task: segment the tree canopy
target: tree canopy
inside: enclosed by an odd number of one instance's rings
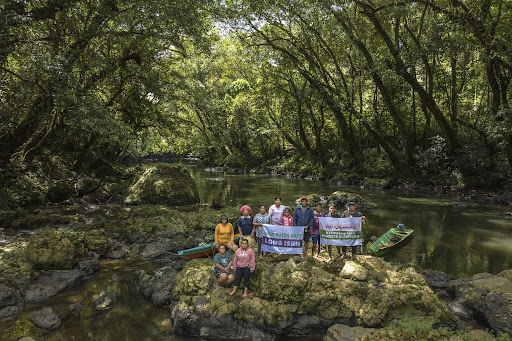
[[[323,176],[430,176],[470,187],[498,187],[506,183],[512,168],[512,113],[509,102],[512,73],[512,2],[503,0],[392,1],[388,0],[296,0],[286,1],[210,0],[160,1],[117,0],[71,1],[50,0],[33,2],[9,0],[1,5],[0,40],[0,153],[2,162],[27,161],[45,153],[63,155],[78,171],[91,155],[115,162],[126,156],[158,152],[198,156],[208,163],[241,167],[264,167]]]

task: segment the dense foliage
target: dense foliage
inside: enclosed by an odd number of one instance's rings
[[[79,170],[87,159],[100,158],[114,162],[128,155],[170,151],[175,154],[197,156],[212,164],[281,170],[332,177],[352,176],[427,178],[470,187],[497,187],[505,185],[512,169],[512,113],[508,99],[512,74],[512,2],[503,0],[379,1],[324,0],[258,1],[240,0],[214,1],[198,0],[176,1],[67,1],[51,0],[32,2],[9,0],[1,8],[0,39],[0,151],[2,162],[27,161],[45,153],[63,155]]]

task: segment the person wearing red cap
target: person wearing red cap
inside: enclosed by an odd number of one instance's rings
[[[245,205],[240,208],[241,215],[237,223],[237,225],[240,235],[240,244],[243,238],[247,239],[251,248],[254,248],[255,241],[254,238],[255,227],[253,224],[252,210],[250,206]]]
[[[313,224],[314,218],[313,210],[308,206],[308,202],[307,197],[303,196],[300,200],[300,204],[295,210],[293,216],[293,222],[294,226],[304,226],[304,235],[303,239],[304,243],[305,256],[309,255],[308,254],[309,241],[311,237],[311,229]]]

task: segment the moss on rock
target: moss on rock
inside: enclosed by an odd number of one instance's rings
[[[149,167],[145,170],[143,174],[136,179],[132,186],[129,187],[125,201],[128,204],[162,204],[170,206],[179,206],[199,203],[199,196],[196,184],[186,169],[182,167],[163,164],[157,164]]]
[[[417,279],[415,273],[394,268],[387,263],[369,256],[361,256],[359,262],[348,263],[365,271],[366,279],[343,278],[328,272],[325,265],[312,259],[305,260],[299,257],[294,257],[282,262],[270,256],[257,263],[256,270],[251,279],[251,288],[255,293],[256,297],[239,301],[227,295],[226,289],[209,289],[209,283],[212,278],[212,261],[208,259],[190,261],[176,277],[172,298],[177,302],[173,310],[173,316],[180,317],[201,315],[198,319],[206,319],[203,309],[207,308],[211,315],[220,316],[228,315],[237,320],[249,322],[259,326],[264,330],[271,328],[279,328],[283,321],[292,321],[300,316],[310,316],[321,321],[356,321],[360,326],[379,327],[388,325],[393,321],[413,316],[428,319],[432,324],[452,321],[453,317],[426,283]],[[376,285],[368,282],[371,270],[382,275],[383,283]],[[200,309],[192,306],[197,297],[203,297],[201,302],[204,306]]]
[[[27,247],[27,256],[29,261],[35,269],[42,270],[71,269],[77,264],[77,258],[79,253],[77,247],[63,231],[43,229],[38,231],[30,237]]]

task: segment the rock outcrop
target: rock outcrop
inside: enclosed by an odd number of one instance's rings
[[[312,259],[305,260],[299,257],[294,257],[280,262],[271,256],[257,263],[256,271],[251,278],[252,297],[240,300],[239,296],[231,297],[226,294],[229,289],[212,289],[214,280],[212,263],[210,259],[191,260],[175,278],[172,297],[173,301],[172,312],[175,333],[211,338],[226,338],[245,337],[253,339],[271,339],[278,335],[310,335],[322,333],[330,326],[337,323],[353,326],[381,327],[407,316],[427,318],[432,324],[452,322],[454,317],[427,285],[424,277],[414,272],[399,271],[380,259],[368,256],[361,256],[358,263],[347,262],[344,267],[362,267],[366,276],[339,277],[339,272],[334,274],[325,265]],[[227,323],[233,327],[228,330],[220,327]]]
[[[495,332],[509,333],[512,337],[512,270],[506,270],[496,275],[485,273],[475,275],[471,278],[465,278],[453,280],[449,282],[448,291],[454,295],[455,299],[450,305],[453,313],[463,318],[471,317],[477,321],[483,323]]]
[[[142,175],[137,178],[133,184],[129,187],[125,201],[126,204],[161,204],[169,206],[179,206],[199,203],[199,196],[196,184],[186,169],[179,166],[175,166],[164,164],[156,164],[147,168]]]

